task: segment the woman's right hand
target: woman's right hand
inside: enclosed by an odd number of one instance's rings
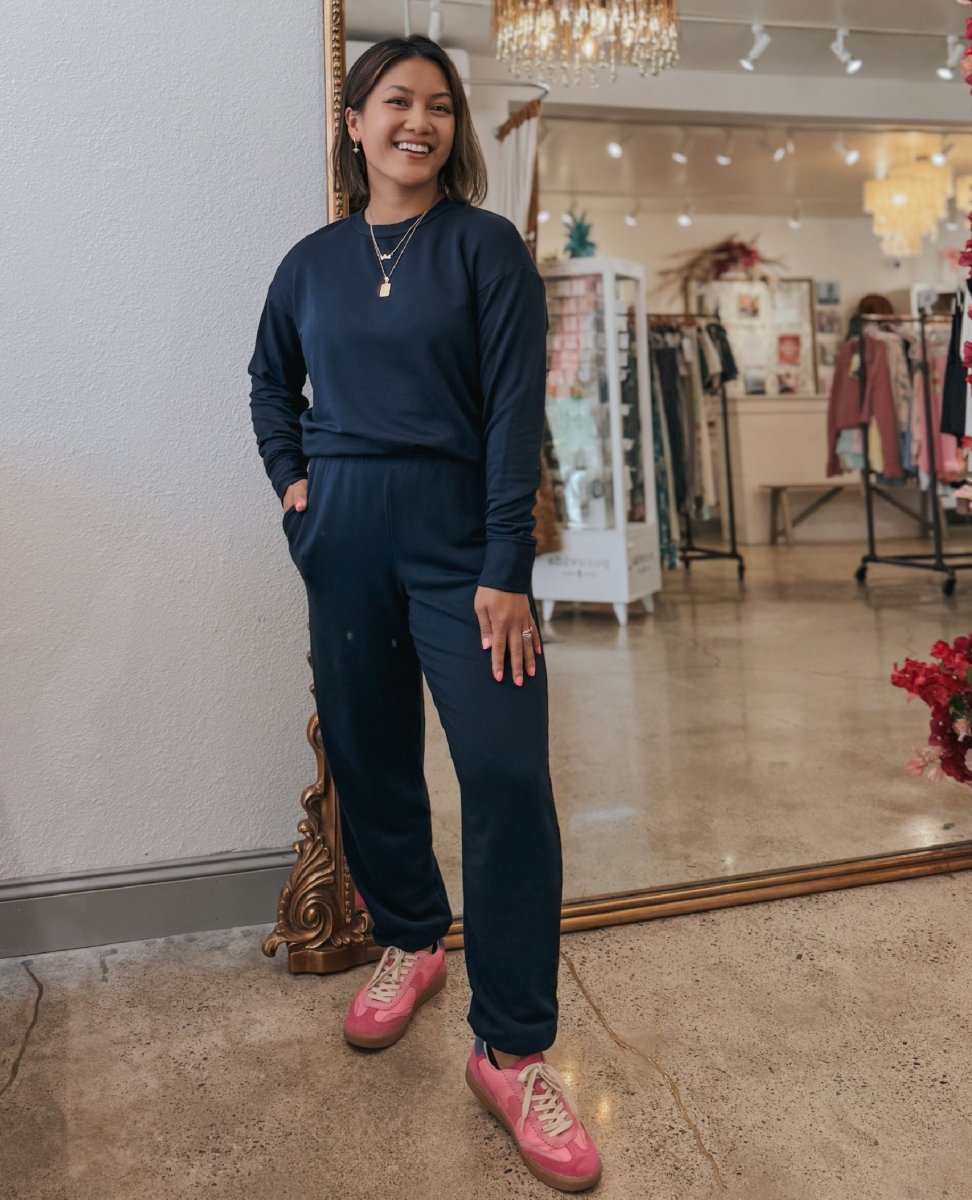
[[[308,483],[306,478],[296,481],[290,485],[285,492],[282,501],[284,514],[293,506],[299,511],[305,511],[307,504],[307,493]]]

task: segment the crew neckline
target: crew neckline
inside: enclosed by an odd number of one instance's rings
[[[364,216],[364,207],[353,213],[350,218],[352,226],[358,233],[370,238],[371,234],[370,229],[373,228],[376,238],[394,236],[405,233],[419,215],[419,212],[399,222],[391,224],[376,224],[371,228]],[[434,219],[449,208],[452,203],[451,198],[444,193],[426,213],[422,222],[422,226]]]

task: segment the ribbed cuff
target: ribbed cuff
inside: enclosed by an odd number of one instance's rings
[[[281,502],[287,490],[293,483],[306,478],[308,473],[307,462],[295,456],[274,463],[273,473],[271,479],[271,485]]]
[[[526,594],[530,592],[533,567],[536,555],[536,541],[529,545],[507,539],[487,541],[484,563],[478,585],[508,592]]]

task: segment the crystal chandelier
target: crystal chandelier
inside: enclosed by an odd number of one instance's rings
[[[948,166],[937,167],[929,162],[916,162],[889,169],[884,179],[866,181],[864,191],[864,211],[873,216],[873,230],[881,241],[882,253],[892,257],[913,257],[920,254],[924,237],[937,241],[939,223],[947,216],[949,199],[954,193],[953,179]]]
[[[583,69],[588,68],[592,82],[596,82],[596,69],[609,69],[612,81],[616,79],[618,65],[636,66],[641,75],[656,74],[678,62],[678,35],[676,0],[493,0],[493,29],[497,39],[497,58],[505,62],[513,74],[551,80],[559,65],[562,83],[580,82]]]

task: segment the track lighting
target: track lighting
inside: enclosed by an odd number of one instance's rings
[[[430,0],[430,6],[428,28],[428,38],[437,42],[441,40],[442,28],[442,15],[441,6],[442,0]]]
[[[606,147],[608,155],[615,159],[620,159],[624,153],[623,147],[619,141],[609,141]]]
[[[948,34],[947,39],[947,47],[945,63],[937,68],[936,74],[944,81],[950,81],[954,79],[955,69],[963,57],[963,46],[956,34]]]
[[[636,227],[637,223],[637,214],[639,210],[639,205],[636,203],[634,207],[624,218],[624,223],[630,228]]]
[[[768,130],[764,135],[763,140],[763,146],[770,155],[775,163],[779,163],[783,161],[787,154],[787,141],[789,140],[782,136],[772,137]]]
[[[863,60],[855,57],[845,48],[845,40],[848,35],[849,31],[846,27],[841,27],[836,32],[836,39],[831,45],[831,50],[842,64],[846,73],[850,75],[856,74],[863,65]]]
[[[731,166],[732,162],[732,152],[733,135],[731,131],[727,131],[725,137],[723,149],[715,155],[715,162],[719,165],[725,167]]]
[[[800,229],[802,225],[802,204],[798,201],[795,206],[792,214],[788,219],[788,225],[790,229],[795,231]]]
[[[538,223],[543,224],[547,223],[551,217],[549,210],[540,210],[537,214],[537,219]]]
[[[943,139],[938,149],[931,153],[929,157],[931,163],[938,167],[943,167],[947,165],[952,148],[952,143]]]
[[[682,210],[677,216],[676,221],[679,226],[685,228],[691,227],[693,223],[692,210],[692,206],[690,202],[686,202]]]
[[[751,26],[754,41],[748,55],[740,59],[740,66],[749,73],[754,71],[756,62],[766,49],[772,40],[761,23],[756,23]]]
[[[842,134],[839,134],[832,146],[843,159],[845,164],[849,167],[854,165],[860,160],[860,150],[849,148],[845,146]]]
[[[678,146],[672,151],[671,156],[674,162],[680,165],[685,165],[689,162],[688,153],[692,140],[692,134],[681,131]]]

